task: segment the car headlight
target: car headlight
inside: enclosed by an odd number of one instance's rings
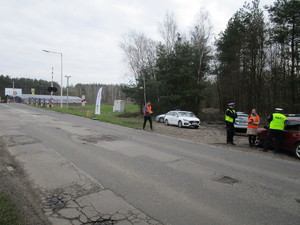
[[[183,121],[188,122],[190,121],[186,119],[182,119],[184,120]]]

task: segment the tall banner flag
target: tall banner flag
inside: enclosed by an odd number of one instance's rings
[[[100,115],[101,100],[102,96],[101,98],[102,92],[102,87],[101,87],[98,92],[96,101],[95,112],[96,115]]]

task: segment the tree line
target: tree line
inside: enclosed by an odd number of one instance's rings
[[[31,89],[34,88],[35,89],[35,93],[39,95],[45,95],[50,93],[47,90],[48,87],[51,87],[51,83],[50,81],[33,79],[27,78],[12,78],[9,76],[0,75],[0,96],[3,98],[5,94],[5,88],[13,88],[13,87],[22,89],[22,93],[26,93],[29,94],[31,93]],[[54,81],[53,85],[56,87],[60,87],[58,83]]]
[[[131,101],[125,95],[122,91],[122,85],[95,84],[77,84],[69,87],[69,96],[76,96],[80,97],[84,94],[88,104],[95,104],[98,91],[102,86],[102,102],[106,104],[113,104],[115,100],[122,100]],[[5,88],[13,88],[13,87],[22,89],[22,94],[31,94],[31,88],[35,89],[35,94],[40,95],[48,95],[51,93],[47,89],[52,86],[50,81],[33,79],[27,78],[12,78],[9,76],[0,75],[0,95],[2,99],[4,99],[5,93]],[[53,95],[60,95],[60,86],[57,82],[53,82],[53,86],[57,88],[57,92]],[[63,88],[63,95],[66,95],[66,88]]]
[[[113,104],[115,100],[123,100],[128,102],[130,101],[122,90],[122,85],[108,84],[96,84],[98,83],[92,84],[83,84],[79,83],[74,86],[70,87],[70,91],[69,92],[75,96],[80,96],[85,95],[88,104],[95,104],[98,91],[102,86],[102,97],[101,101],[106,104]]]
[[[167,13],[163,21],[159,26],[158,31],[161,37],[161,41],[155,41],[138,32],[129,32],[123,39],[120,44],[131,71],[132,78],[130,85],[123,85],[123,91],[140,105],[144,104],[147,100],[151,100],[159,112],[165,112],[172,109],[190,110],[199,113],[203,107],[218,107],[222,112],[229,102],[235,102],[239,110],[247,112],[256,107],[263,114],[269,113],[276,107],[281,107],[290,113],[300,113],[300,76],[299,72],[300,36],[300,0],[277,0],[271,5],[261,8],[258,0],[254,0],[249,3],[245,3],[230,19],[225,29],[212,42],[211,26],[208,12],[200,11],[190,29],[188,33],[180,33],[174,13]]]

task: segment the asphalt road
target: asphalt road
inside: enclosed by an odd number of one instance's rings
[[[142,211],[164,224],[180,225],[247,224],[268,224],[277,225],[300,224],[300,162],[275,158],[271,156],[233,150],[229,148],[217,147],[174,139],[151,132],[131,129],[75,116],[34,108],[25,105],[15,104],[0,104],[0,126],[6,126],[6,129],[18,130],[39,141],[51,148],[112,191]]]

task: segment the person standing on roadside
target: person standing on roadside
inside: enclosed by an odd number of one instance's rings
[[[268,150],[269,144],[273,137],[275,137],[276,140],[275,151],[277,153],[279,152],[282,139],[282,138],[286,116],[282,115],[283,109],[279,108],[276,108],[274,113],[269,116],[268,121],[270,123],[269,132],[265,142],[263,151],[268,152]]]
[[[225,120],[227,135],[227,144],[230,144],[235,145],[233,141],[234,133],[234,126],[235,120],[237,117],[237,115],[234,109],[235,105],[234,103],[230,103],[229,102],[228,107],[225,112]]]
[[[144,117],[143,130],[145,130],[145,126],[147,121],[148,120],[150,124],[150,129],[153,130],[152,127],[152,121],[151,114],[153,113],[152,110],[151,102],[149,100],[144,107],[143,110]]]
[[[249,147],[254,147],[255,141],[256,139],[258,126],[260,122],[260,118],[257,113],[256,110],[257,109],[252,109],[252,111],[248,118],[247,134],[249,139]]]

